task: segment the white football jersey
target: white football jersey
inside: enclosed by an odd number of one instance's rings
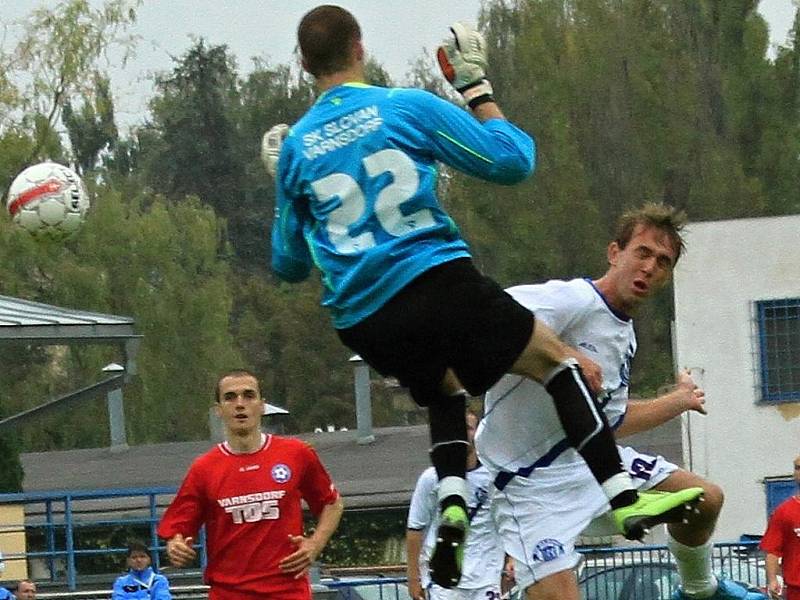
[[[490,504],[490,495],[493,476],[484,466],[480,465],[475,469],[466,472],[468,498],[468,514],[471,519],[464,551],[463,573],[457,589],[481,588],[499,584],[504,560],[504,553],[491,519]],[[434,467],[429,467],[419,477],[411,501],[407,523],[408,529],[425,530],[425,534],[420,559],[420,574],[423,587],[427,587],[430,583],[428,564],[435,542],[435,535],[439,520],[438,499],[438,479]]]
[[[637,348],[632,320],[609,306],[590,280],[575,279],[570,281],[553,280],[543,284],[518,286],[507,290],[518,302],[533,312],[537,322],[545,323],[567,344],[581,351],[600,366],[603,376],[603,387],[598,399],[612,428],[621,424],[627,406],[630,364]],[[583,461],[567,442],[551,397],[541,385],[529,379],[507,374],[485,394],[485,415],[478,427],[475,443],[481,462],[494,472],[505,471],[514,473],[519,469]]]

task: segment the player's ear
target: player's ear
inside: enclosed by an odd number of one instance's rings
[[[353,56],[356,62],[363,62],[365,53],[363,44],[361,40],[355,40],[353,44]]]
[[[607,248],[607,258],[608,264],[612,266],[616,265],[618,256],[621,249],[616,241],[612,241]]]
[[[222,417],[221,410],[221,405],[219,401],[218,401],[214,404],[214,408],[215,414],[216,416],[221,418]]]

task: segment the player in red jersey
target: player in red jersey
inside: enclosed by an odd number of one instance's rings
[[[158,527],[158,535],[167,540],[167,554],[173,566],[184,567],[197,558],[192,543],[201,524],[206,526],[208,562],[203,578],[211,586],[209,600],[251,600],[274,596],[288,600],[311,600],[308,570],[338,526],[344,508],[338,492],[314,450],[303,441],[261,433],[260,422],[264,404],[257,378],[246,370],[236,370],[224,374],[216,385],[216,409],[223,422],[226,440],[195,460]],[[313,535],[304,536],[301,499],[306,501],[318,521]]]
[[[760,545],[763,550],[767,552],[766,562],[768,582],[768,590],[772,598],[777,597],[784,591],[784,597],[788,600],[800,600],[800,456],[796,456],[793,464],[795,481],[798,486],[797,492],[778,506],[772,514],[769,520],[767,530],[762,539]],[[783,579],[783,591],[777,576],[779,569],[782,573]]]

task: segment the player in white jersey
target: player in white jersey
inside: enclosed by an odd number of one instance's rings
[[[478,416],[468,409],[466,416],[468,450],[466,478],[468,491],[467,505],[470,524],[465,544],[462,575],[457,587],[446,589],[432,582],[429,572],[428,564],[436,542],[436,531],[439,519],[437,494],[438,480],[434,467],[430,467],[423,472],[417,481],[409,509],[406,538],[407,548],[407,567],[409,594],[413,600],[496,600],[500,597],[501,574],[504,566],[504,552],[493,526],[490,511],[490,495],[494,476],[478,461],[473,442]]]
[[[506,552],[515,560],[516,581],[529,600],[579,600],[579,591],[573,569],[580,559],[575,549],[576,538],[594,521],[595,526],[605,518],[609,504],[580,456],[569,446],[545,390],[537,382],[516,376],[506,376],[486,394],[485,416],[478,429],[476,444],[481,461],[496,475],[492,512]],[[551,281],[540,285],[518,286],[507,291],[518,301],[536,314],[537,319],[551,327],[564,341],[599,364],[604,375],[598,402],[618,438],[657,426],[691,409],[704,414],[704,393],[686,372],[680,374],[672,392],[650,401],[629,401],[628,396],[630,365],[637,348],[631,315],[641,303],[667,284],[684,245],[680,234],[685,217],[671,208],[653,203],[622,215],[615,240],[608,245],[608,271],[598,280]],[[619,448],[623,463],[640,490],[673,491],[702,486],[705,500],[685,522],[670,523],[668,544],[677,562],[682,587],[675,592],[678,598],[764,598],[729,580],[715,578],[711,568],[711,536],[724,498],[719,487],[657,456],[642,455],[632,448]]]

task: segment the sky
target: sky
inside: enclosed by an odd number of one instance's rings
[[[118,123],[123,130],[142,122],[146,118],[148,100],[153,92],[150,76],[155,72],[170,70],[174,65],[173,58],[180,57],[192,43],[193,37],[203,37],[211,45],[226,44],[237,59],[241,74],[247,73],[255,56],[266,58],[274,65],[294,61],[295,31],[300,18],[313,7],[324,2],[317,0],[145,0],[137,15],[137,21],[130,32],[140,36],[135,57],[122,69],[113,65],[107,67],[111,77]],[[367,51],[388,71],[394,81],[402,81],[412,62],[423,54],[423,48],[431,52],[447,34],[449,25],[456,20],[476,21],[482,0],[440,0],[433,2],[422,0],[339,0],[338,4],[351,11],[360,22]],[[770,26],[772,46],[784,43],[795,13],[794,0],[761,0],[760,9]],[[37,7],[53,7],[57,0],[0,0],[0,21],[6,25],[24,17]],[[101,5],[101,0],[91,0],[93,5]]]

